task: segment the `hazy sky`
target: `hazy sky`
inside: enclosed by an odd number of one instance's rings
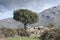
[[[28,9],[34,11],[38,13],[44,10],[57,5],[60,5],[60,0],[0,0],[0,19],[8,18],[13,16],[13,11],[17,9],[23,8]]]

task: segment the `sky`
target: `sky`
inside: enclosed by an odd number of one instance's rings
[[[13,17],[13,11],[19,9],[28,9],[38,13],[43,11],[43,10],[47,9],[51,7],[60,5],[60,0],[0,0],[0,20],[7,18]]]

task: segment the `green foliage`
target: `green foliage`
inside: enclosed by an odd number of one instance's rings
[[[34,23],[38,21],[38,15],[36,13],[26,9],[21,9],[14,11],[14,19],[22,22],[23,23]]]
[[[23,37],[19,37],[17,38],[5,38],[5,40],[39,40],[34,38]]]
[[[38,22],[39,18],[37,14],[37,13],[31,11],[26,9],[21,9],[14,11],[14,16],[13,17],[14,19],[23,23],[26,28],[27,23],[28,24],[30,24]]]
[[[26,30],[22,28],[23,29],[16,29],[4,28],[0,28],[1,33],[0,31],[0,38],[2,36],[7,37],[17,37],[15,36],[16,34],[18,38],[18,36],[22,36],[29,37],[29,35],[26,31]]]
[[[60,40],[60,28],[55,28],[53,29],[52,29],[44,31],[40,37],[40,40]]]
[[[23,36],[29,37],[29,35],[26,31],[25,29],[17,29],[18,35]]]
[[[7,28],[1,28],[1,32],[3,33],[5,37],[13,37],[15,34],[14,30]]]

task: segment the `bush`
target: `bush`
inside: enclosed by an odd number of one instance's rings
[[[18,35],[21,36],[25,36],[29,37],[29,35],[25,29],[17,29]]]
[[[4,34],[4,37],[15,37],[16,35],[19,36],[24,36],[29,37],[29,36],[28,32],[24,29],[16,29],[4,28],[0,28],[0,32],[1,30],[0,35],[1,36],[3,36]],[[3,35],[1,35],[1,34],[2,34]]]
[[[13,29],[6,28],[2,28],[1,30],[5,37],[12,37],[16,34],[15,33]]]
[[[40,40],[60,40],[60,29],[59,28],[55,28],[53,29],[47,30],[42,33],[40,37]]]

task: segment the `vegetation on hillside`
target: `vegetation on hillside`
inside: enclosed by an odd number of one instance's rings
[[[55,25],[53,24],[49,24],[49,28],[50,26],[49,30],[45,30],[44,33],[43,31],[40,37],[40,40],[60,40],[60,27],[55,27]]]
[[[22,29],[16,29],[4,28],[0,28],[0,38],[6,37],[4,38],[11,37],[21,37],[24,36],[22,37],[26,36],[29,37],[29,34],[24,31],[26,30]]]

